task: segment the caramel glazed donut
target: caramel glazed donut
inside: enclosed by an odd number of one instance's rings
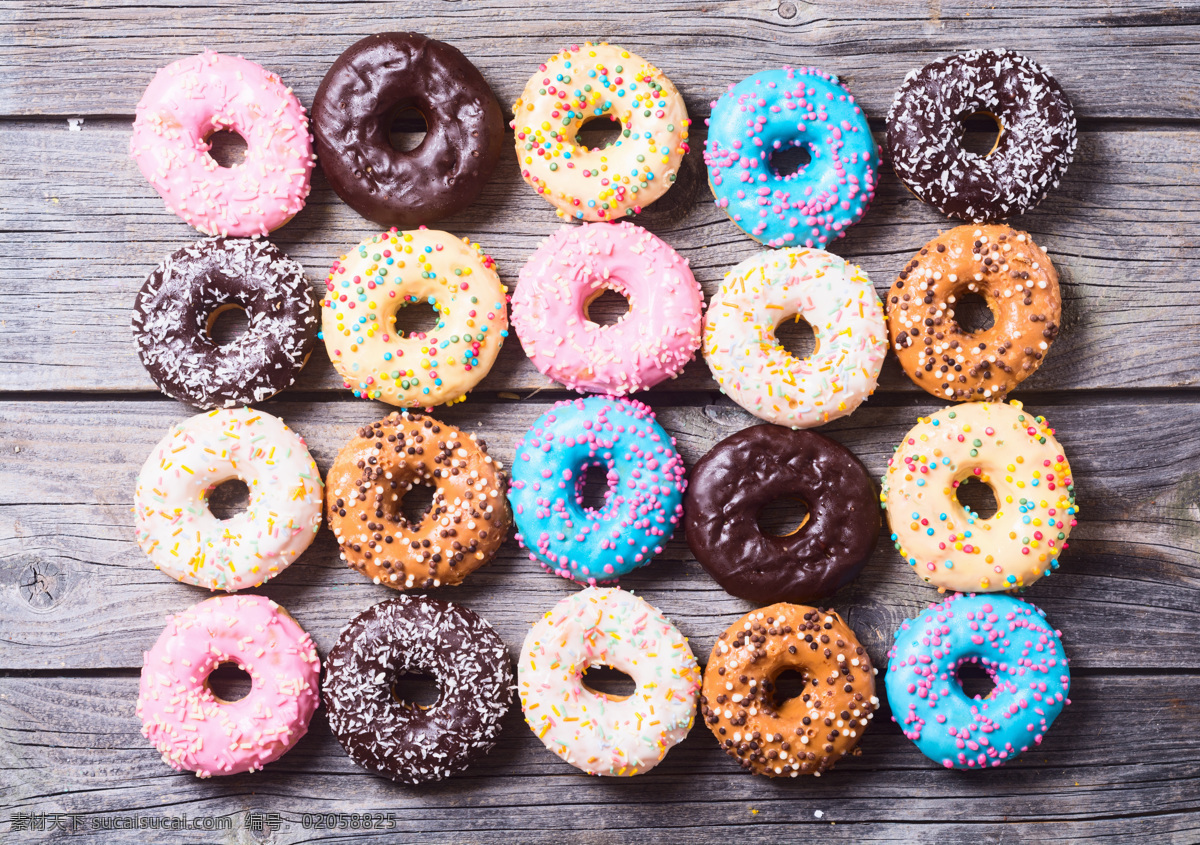
[[[747,614],[718,637],[706,668],[699,702],[702,716],[724,750],[750,772],[771,777],[796,777],[801,774],[821,775],[847,754],[857,753],[856,746],[880,705],[875,693],[875,667],[854,634],[835,612],[781,602]],[[779,703],[775,697],[774,682],[787,669],[801,670],[807,683],[804,693]]]
[[[905,373],[931,395],[956,401],[998,401],[1039,367],[1061,327],[1061,297],[1057,273],[1046,255],[1027,234],[1002,225],[966,226],[949,230],[925,245],[900,273],[888,295],[886,304],[891,345]],[[957,297],[973,292],[983,297],[996,319],[991,328],[975,332],[966,331],[954,320]]]
[[[339,454],[326,478],[328,522],[339,543],[342,559],[377,583],[401,590],[459,584],[470,573],[488,562],[505,539],[511,519],[501,464],[487,455],[486,444],[470,435],[423,415],[396,412],[370,426],[364,426]],[[431,505],[419,524],[411,524],[400,512],[400,500],[414,485],[423,483],[436,488]]]

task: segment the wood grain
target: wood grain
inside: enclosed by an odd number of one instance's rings
[[[136,667],[164,624],[165,615],[185,608],[209,595],[155,572],[134,542],[130,507],[136,474],[155,443],[190,410],[175,402],[124,400],[71,405],[58,402],[12,402],[0,409],[0,613],[7,631],[0,645],[0,669]],[[1075,474],[1082,516],[1059,571],[1034,585],[1027,594],[1065,634],[1072,660],[1080,667],[1136,668],[1200,668],[1200,645],[1192,635],[1200,602],[1200,472],[1178,484],[1171,468],[1200,462],[1200,405],[1193,401],[1091,403],[1030,405],[1056,427]],[[261,591],[285,606],[327,651],[352,615],[393,595],[340,563],[332,535],[324,528],[312,549]],[[677,537],[662,559],[623,579],[679,625],[703,659],[719,633],[752,606],[720,591]],[[509,539],[498,559],[457,587],[435,593],[467,604],[495,624],[515,654],[531,623],[575,587],[543,572]],[[900,623],[938,595],[919,581],[882,537],[869,570],[833,599],[879,661]],[[262,408],[280,416],[305,437],[323,473],[358,426],[382,416],[379,405],[365,402],[267,403]],[[906,402],[891,406],[870,402],[851,417],[822,429],[851,448],[878,479],[895,445],[918,417],[936,404]],[[720,439],[754,421],[722,399],[712,404],[660,405],[657,413],[690,466]],[[496,457],[508,463],[515,442],[549,405],[528,401],[493,404],[469,403],[437,411],[438,418],[480,434]],[[1173,432],[1152,455],[1126,446],[1151,428]],[[31,489],[26,480],[36,471],[39,482]]]
[[[166,210],[127,154],[129,129],[126,121],[85,122],[82,132],[67,132],[66,121],[0,123],[0,194],[11,199],[0,204],[0,260],[8,270],[0,281],[0,390],[143,391],[156,389],[138,360],[129,327],[131,305],[147,274],[161,258],[200,235]],[[1200,300],[1195,296],[1193,264],[1200,256],[1193,233],[1199,221],[1194,199],[1200,187],[1200,129],[1150,132],[1112,131],[1084,134],[1079,154],[1064,183],[1039,209],[1018,220],[1051,255],[1064,281],[1064,328],[1042,368],[1021,387],[1025,390],[1192,386],[1198,382],[1192,352],[1200,342]],[[688,175],[639,220],[686,256],[709,297],[716,291],[725,272],[761,249],[712,205],[698,149],[688,157]],[[478,241],[496,258],[503,281],[510,286],[538,243],[560,225],[551,208],[520,180],[514,155],[506,155],[478,204],[438,226]],[[862,265],[883,295],[901,265],[948,222],[907,193],[888,172],[871,211],[833,250]],[[318,174],[307,208],[272,238],[306,267],[313,282],[323,291],[323,274],[334,258],[375,230],[340,201]],[[513,336],[480,390],[525,392],[553,386],[532,365]],[[344,391],[320,343],[295,389]],[[703,360],[695,360],[667,390],[716,389]],[[881,379],[881,390],[918,393],[890,355]],[[1129,340],[1133,331],[1148,355],[1130,355]]]
[[[903,0],[886,4],[830,0],[619,0],[325,1],[246,3],[230,0],[72,0],[47,4],[0,0],[0,509],[0,841],[99,842],[580,842],[781,842],[804,838],[861,843],[1200,842],[1200,625],[1200,396],[1195,366],[1200,330],[1195,274],[1200,203],[1200,7],[1135,0],[1088,4]],[[607,38],[659,64],[683,91],[696,129],[681,181],[638,220],[687,256],[709,296],[732,265],[760,250],[712,205],[699,152],[711,98],[762,67],[813,64],[843,76],[880,132],[893,93],[908,71],[940,56],[975,47],[1012,47],[1045,63],[1064,85],[1080,114],[1081,148],[1063,183],[1038,210],[1015,221],[1049,251],[1064,279],[1064,329],[1045,365],[1017,394],[1055,426],[1074,467],[1083,512],[1060,571],[1027,591],[1061,631],[1073,666],[1072,702],[1040,748],[1000,770],[944,772],[925,759],[885,716],[865,735],[862,754],[823,778],[781,784],[742,774],[700,726],[652,772],[629,782],[585,778],[542,748],[514,708],[495,752],[462,777],[423,789],[399,788],[354,768],[329,733],[321,711],[299,746],[262,774],[204,781],[168,770],[140,735],[134,712],[138,668],[167,616],[208,596],[154,571],[133,541],[131,498],[136,470],[170,425],[194,412],[159,396],[138,362],[129,332],[130,305],[148,270],[198,233],[167,212],[126,154],[133,108],[157,67],[207,48],[242,54],[281,74],[307,104],[327,67],[357,37],[385,29],[412,29],[455,44],[479,65],[506,110],[540,61],[568,42]],[[349,617],[394,594],[344,567],[326,529],[300,561],[262,590],[293,612],[326,652]],[[510,286],[535,246],[560,223],[520,178],[509,152],[477,205],[438,226],[484,243]],[[716,635],[750,606],[719,590],[677,538],[659,560],[624,580],[681,626],[703,662]],[[532,621],[574,587],[541,571],[510,540],[493,563],[441,596],[467,604],[494,623],[514,655]],[[437,416],[483,434],[500,458],[560,391],[533,369],[513,337],[475,397]],[[883,293],[907,257],[949,223],[908,194],[886,169],[872,210],[833,250],[863,265]],[[350,401],[319,348],[295,388],[263,406],[304,433],[323,471],[356,426],[386,413],[382,405]],[[882,539],[864,575],[833,599],[879,661],[899,623],[935,598]],[[754,421],[718,395],[702,361],[694,361],[680,378],[647,394],[690,465],[722,437]],[[936,407],[888,361],[877,394],[853,416],[822,430],[854,449],[875,476],[915,417]],[[304,265],[317,286],[333,258],[374,230],[330,192],[318,168],[307,209],[272,238]],[[86,828],[119,814],[227,816],[232,831],[176,834],[88,830],[72,835],[11,830],[17,812],[78,812]],[[304,830],[304,812],[394,812],[394,830]],[[248,831],[246,810],[282,813],[280,831]]]
[[[341,52],[360,37],[380,30],[410,28],[455,45],[480,67],[503,105],[510,106],[540,62],[566,45],[591,39],[615,42],[659,65],[683,92],[692,115],[706,115],[709,101],[756,69],[787,64],[815,64],[844,77],[870,114],[882,117],[905,73],[934,59],[972,46],[1016,48],[1049,66],[1084,117],[1194,118],[1200,84],[1195,28],[1200,16],[1194,8],[1169,8],[1144,0],[1114,4],[1103,14],[1090,6],[1021,0],[995,8],[963,0],[907,1],[883,4],[846,3],[835,0],[669,0],[652,5],[535,0],[514,7],[502,1],[448,3],[425,0],[405,3],[401,14],[387,2],[283,2],[249,6],[230,0],[208,3],[168,0],[148,6],[128,0],[92,4],[78,0],[48,7],[19,2],[0,28],[0,71],[11,83],[0,90],[0,114],[130,114],[157,67],[206,48],[242,54],[276,72],[309,104],[323,74]],[[1171,85],[1152,85],[1169,66]]]
[[[1200,781],[1200,741],[1192,727],[1200,716],[1200,675],[1075,676],[1072,680],[1071,701],[1041,745],[1000,770],[949,773],[927,761],[883,712],[863,737],[861,757],[846,759],[825,777],[775,782],[743,773],[701,724],[651,772],[633,779],[598,779],[581,774],[547,751],[526,726],[517,705],[509,713],[496,748],[460,777],[418,788],[401,787],[362,772],[342,753],[319,710],[308,733],[290,753],[261,773],[203,780],[171,771],[141,736],[134,712],[138,676],[0,677],[0,808],[87,814],[232,815],[239,826],[247,809],[281,812],[285,825],[267,841],[291,844],[328,836],[344,842],[562,842],[634,842],[792,841],[798,834],[827,841],[956,842],[1077,842],[1089,837],[1115,837],[1134,830],[1162,842],[1195,842]],[[395,813],[396,829],[381,833],[303,831],[303,813]],[[99,833],[69,841],[112,842]]]

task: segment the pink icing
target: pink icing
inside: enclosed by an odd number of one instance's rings
[[[303,207],[309,192],[314,156],[304,107],[278,76],[245,59],[207,52],[178,61],[158,71],[137,107],[130,150],[141,171],[163,198],[168,209],[208,235],[262,236],[286,223]],[[211,134],[225,129],[235,132],[247,142],[245,162],[223,169],[209,154]]]
[[[143,733],[162,754],[163,760],[177,770],[191,770],[201,777],[258,770],[282,756],[305,734],[318,702],[319,659],[312,640],[289,615],[268,598],[252,595],[231,595],[208,599],[171,618],[153,648],[146,653],[136,712],[143,722]],[[252,677],[252,692],[234,703],[218,700],[206,683],[209,674],[223,662],[234,662]]]
[[[662,240],[638,226],[624,221],[615,223],[591,223],[559,229],[535,253],[521,271],[512,303],[512,321],[527,355],[542,373],[576,391],[623,395],[649,388],[681,372],[702,341],[703,294],[684,258]],[[614,325],[603,327],[588,320],[585,309],[589,300],[607,287],[629,300],[630,312]]]

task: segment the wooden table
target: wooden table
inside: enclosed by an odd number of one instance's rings
[[[342,842],[787,841],[800,837],[917,842],[1200,841],[1200,392],[1200,286],[1195,228],[1200,220],[1200,10],[1136,2],[1094,4],[755,0],[751,2],[449,2],[375,3],[93,2],[43,4],[6,0],[0,10],[0,657],[0,840],[294,842],[325,838]],[[880,132],[891,97],[908,70],[963,48],[1007,45],[1046,63],[1071,95],[1080,116],[1080,150],[1061,187],[1019,223],[1049,251],[1064,279],[1064,327],[1045,365],[1016,395],[1054,424],[1075,469],[1083,517],[1059,571],[1027,592],[1062,632],[1073,666],[1072,702],[1042,745],[1001,770],[963,773],[936,768],[883,713],[864,738],[861,754],[825,777],[776,782],[743,774],[700,726],[651,773],[631,780],[588,779],[544,749],[512,708],[497,749],[463,776],[422,788],[401,788],[354,767],[332,737],[321,712],[298,747],[262,773],[203,781],[168,769],[140,735],[134,709],[140,664],[167,617],[208,596],[157,573],[135,545],[130,503],[137,469],[171,424],[194,413],[158,393],[137,360],[129,329],[133,297],[150,268],[197,233],[168,212],[127,155],[133,108],[157,67],[205,48],[241,54],[279,73],[307,104],[334,57],[366,32],[409,28],[455,44],[477,63],[507,108],[537,64],[567,42],[605,37],[659,64],[684,93],[699,131],[681,183],[638,220],[683,252],[710,296],[726,269],[760,249],[712,205],[699,156],[710,100],[747,74],[786,63],[813,64],[843,76]],[[344,567],[326,530],[301,560],[261,591],[289,609],[325,653],[350,617],[392,594]],[[559,225],[550,207],[521,182],[510,151],[474,208],[439,225],[482,242],[510,285],[537,243]],[[516,439],[562,392],[535,371],[514,338],[470,401],[436,414],[481,433],[505,461]],[[676,622],[704,660],[717,634],[750,607],[720,591],[676,538],[662,559],[624,580]],[[540,571],[512,543],[463,587],[437,592],[483,613],[515,652],[532,621],[575,587]],[[884,292],[907,257],[949,223],[908,194],[888,171],[869,215],[832,249],[861,264]],[[388,409],[347,396],[321,348],[295,388],[262,405],[305,435],[323,472],[356,427]],[[882,539],[867,572],[833,600],[880,662],[896,627],[934,598]],[[647,396],[689,463],[752,419],[720,396],[701,361]],[[851,417],[822,429],[852,448],[878,477],[896,441],[920,415],[938,407],[888,362],[877,394]],[[273,238],[319,281],[334,257],[374,230],[332,193],[318,171],[307,208]],[[92,830],[132,817],[218,817],[226,831],[149,834]],[[393,813],[394,829],[303,829],[306,813]],[[84,828],[73,835],[10,828],[58,823]]]

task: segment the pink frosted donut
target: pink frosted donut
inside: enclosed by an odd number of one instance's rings
[[[512,321],[526,353],[540,372],[574,390],[620,396],[651,387],[678,374],[698,349],[702,338],[703,295],[685,259],[662,240],[638,226],[624,221],[615,223],[593,223],[563,228],[551,236],[535,253],[520,272],[518,288],[512,298]],[[607,288],[628,299],[631,311],[612,326],[603,327],[589,320],[586,308]]]
[[[137,105],[130,150],[141,171],[165,201],[167,208],[207,235],[262,236],[286,223],[302,208],[309,193],[314,156],[304,107],[278,76],[245,59],[208,51],[161,68]],[[247,144],[245,161],[225,169],[209,155],[211,134],[226,130],[239,134]]]
[[[164,761],[174,769],[194,771],[200,778],[254,771],[279,758],[304,736],[319,700],[318,685],[320,662],[313,641],[282,608],[262,595],[231,595],[208,599],[171,618],[152,649],[145,656],[136,711],[143,722],[142,734],[161,752]],[[247,696],[233,703],[218,699],[207,684],[208,676],[220,663],[233,662],[251,676],[253,687]]]

